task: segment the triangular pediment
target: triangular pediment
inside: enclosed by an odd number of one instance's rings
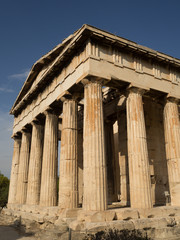
[[[16,105],[21,101],[28,92],[31,89],[37,85],[39,81],[46,71],[50,68],[54,61],[56,61],[57,58],[62,51],[71,40],[73,38],[73,34],[68,37],[61,43],[59,44],[55,47],[49,52],[40,58],[39,60],[35,62],[30,71],[27,78],[22,87],[20,92],[16,99],[14,104],[10,112],[11,113]]]
[[[29,74],[15,102],[10,112],[11,114],[15,114],[25,103],[33,94],[40,83],[44,81],[46,85],[46,80],[52,78],[53,74],[55,74],[57,70],[64,66],[65,62],[68,62],[72,56],[77,54],[77,49],[82,47],[83,44],[89,39],[93,39],[107,46],[119,47],[126,50],[130,52],[136,52],[136,53],[144,56],[145,55],[149,58],[154,58],[161,63],[163,61],[174,66],[174,67],[179,68],[180,64],[180,60],[167,55],[163,53],[158,52],[147,47],[142,46],[134,42],[105,31],[86,24],[78,30],[68,37],[61,43],[41,58],[33,65]]]

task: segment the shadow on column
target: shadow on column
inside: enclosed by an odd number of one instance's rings
[[[118,148],[118,155],[120,170],[120,196],[121,204],[125,206],[130,206],[130,196],[129,181],[129,177],[128,158],[127,139],[127,125],[126,110],[121,110],[123,111],[118,112],[118,143],[119,141]]]
[[[159,104],[149,99],[144,99],[144,108],[146,128],[147,140],[149,159],[151,179],[151,185],[152,193],[153,205],[165,205],[166,203],[165,192],[168,191],[169,193],[168,177],[166,157],[165,146],[164,130],[163,121],[163,107]]]

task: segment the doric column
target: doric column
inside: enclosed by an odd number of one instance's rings
[[[41,179],[40,200],[40,205],[43,206],[56,206],[57,204],[57,180],[58,160],[57,156],[58,148],[58,118],[54,113],[47,111],[45,112],[46,118],[45,123],[44,140],[43,153],[42,172]]]
[[[32,125],[32,134],[31,147],[30,156],[29,167],[28,180],[27,197],[26,204],[36,205],[39,204],[40,191],[41,179],[41,169],[42,163],[43,143],[43,133],[44,127],[37,122],[33,122]]]
[[[14,148],[12,161],[11,172],[10,183],[9,190],[8,203],[16,203],[16,195],[17,183],[18,177],[19,161],[20,151],[21,143],[21,139],[17,137],[14,137]]]
[[[120,172],[119,155],[119,147],[118,130],[118,121],[116,121],[113,126],[114,143],[115,155],[115,170],[116,178],[115,176],[116,182],[115,189],[117,200],[120,200]]]
[[[117,115],[118,123],[118,154],[119,162],[120,180],[120,186],[121,204],[125,206],[128,205],[129,205],[129,183],[128,164],[128,158],[127,139],[127,123],[126,119],[127,119],[125,111],[119,111]]]
[[[83,206],[84,210],[103,210],[107,209],[107,186],[106,171],[105,150],[104,127],[103,111],[102,94],[102,85],[98,82],[87,82],[84,81],[85,86],[84,97],[84,130],[83,134],[84,138],[84,168],[83,172],[84,180],[84,187]]]
[[[83,132],[82,130],[78,130],[78,136],[77,143],[78,141],[77,145],[78,145],[77,150],[77,154],[78,154],[77,156],[78,160],[77,158],[78,172],[78,202],[82,207],[83,199],[83,184],[84,186],[83,179]]]
[[[115,186],[116,182],[115,175],[115,156],[114,141],[113,126],[113,122],[109,121],[106,121],[105,124],[105,133],[106,151],[107,169],[107,174],[108,198],[108,203],[111,204],[111,203],[116,201],[117,199],[115,195]]]
[[[29,161],[30,149],[31,137],[31,133],[27,132],[25,131],[27,130],[23,130],[22,133],[22,139],[20,153],[19,165],[18,176],[17,189],[16,198],[16,202],[19,204],[25,204],[27,195],[27,187],[28,177]]]
[[[165,136],[166,150],[166,154],[168,170],[169,184],[171,199],[171,205],[174,206],[180,206],[180,126],[178,108],[177,101],[172,98],[168,98],[166,102],[164,109],[164,122]]]
[[[78,206],[78,187],[77,164],[77,102],[73,99],[65,99],[63,102],[63,118],[62,123],[61,142],[60,165],[59,191],[59,204],[60,208],[77,208]]]
[[[143,106],[142,97],[142,92],[144,91],[136,88],[130,88],[127,100],[127,121],[128,143],[128,147],[129,169],[130,191],[130,199],[132,208],[152,208],[151,187],[149,165],[147,146],[146,132],[145,125]]]

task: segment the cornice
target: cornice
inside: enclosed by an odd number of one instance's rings
[[[10,111],[10,114],[15,114],[19,108],[27,102],[29,97],[32,93],[32,92],[37,90],[39,84],[40,84],[48,78],[52,76],[56,71],[58,69],[71,57],[76,53],[77,48],[79,48],[90,38],[101,42],[101,44],[105,44],[113,46],[122,48],[126,51],[135,52],[135,53],[155,60],[156,61],[163,62],[176,68],[180,68],[180,59],[174,58],[168,55],[140,45],[134,42],[121,37],[115,35],[106,31],[97,28],[86,24],[81,27],[81,28],[65,39],[62,43],[58,45],[52,50],[41,58],[33,65],[31,70],[17,98],[13,106]],[[42,68],[51,63],[51,66],[42,77],[39,82],[37,86],[32,89],[30,89],[34,81]]]

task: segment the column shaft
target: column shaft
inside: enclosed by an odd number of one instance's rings
[[[57,157],[58,147],[58,118],[55,114],[48,112],[46,112],[46,118],[44,136],[43,156],[42,169],[41,181],[40,198],[40,205],[43,206],[56,206],[57,204],[57,177],[58,161]]]
[[[120,200],[120,171],[119,154],[119,147],[118,130],[118,121],[116,121],[113,126],[114,141],[115,157],[115,170],[116,178],[115,176],[116,182],[115,187],[116,197],[116,201],[119,200]]]
[[[129,183],[128,164],[128,158],[127,139],[127,123],[126,118],[127,120],[126,114],[124,111],[122,112],[118,112],[118,154],[119,160],[120,178],[120,188],[121,200],[121,204],[126,205],[130,204],[129,203]]]
[[[78,171],[78,202],[82,207],[83,197],[83,184],[84,186],[83,181],[83,131],[79,130],[78,131],[78,138],[77,140],[78,144],[77,151],[78,157],[77,155],[78,161],[77,159]]]
[[[17,189],[16,198],[16,202],[19,204],[25,204],[27,195],[27,188],[28,176],[29,160],[30,150],[31,134],[23,131],[22,134],[22,138],[20,154],[19,166],[18,175]]]
[[[68,99],[63,102],[63,116],[62,125],[61,142],[60,165],[60,169],[59,192],[59,206],[62,208],[77,208],[78,206],[78,193],[77,158],[77,101]]]
[[[142,99],[142,94],[139,89],[134,89],[134,88],[130,90],[129,95],[127,101],[127,120],[128,142],[128,147],[129,169],[130,191],[130,199],[132,208],[152,208],[151,187],[149,165],[147,146],[146,133],[144,115]]]
[[[29,169],[28,180],[27,197],[26,204],[30,204],[35,205],[39,204],[40,191],[41,179],[41,169],[42,163],[43,143],[43,130],[44,130],[43,126],[33,123],[32,136],[31,147],[30,156]]]
[[[166,154],[168,170],[169,183],[171,199],[171,205],[176,206],[180,206],[180,124],[179,119],[178,106],[176,102],[175,101],[167,100],[167,101],[164,108],[164,122],[165,136],[166,150]]]
[[[111,204],[111,203],[116,201],[117,200],[115,194],[115,186],[116,182],[115,175],[115,155],[114,142],[113,127],[113,123],[111,122],[106,122],[104,128],[105,126],[105,131],[106,147],[106,151],[107,169],[107,174],[108,198],[108,203]]]
[[[84,111],[84,133],[83,131],[84,139],[84,168],[83,172],[84,180],[84,189],[83,208],[86,210],[105,210],[107,207],[107,189],[106,168],[105,153],[104,144],[104,123],[103,114],[102,91],[102,86],[98,82],[92,83],[94,82],[85,85]]]
[[[15,138],[14,139],[14,148],[12,162],[11,172],[10,183],[9,190],[8,203],[16,203],[16,193],[17,185],[18,175],[19,163],[20,149],[21,143],[21,139]]]

